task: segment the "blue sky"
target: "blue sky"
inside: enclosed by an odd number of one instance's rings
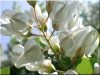
[[[21,7],[21,10],[30,9],[30,7],[26,1],[27,0],[19,0],[21,1],[15,0],[0,0],[0,15],[1,15],[3,10],[8,9],[12,9],[13,1],[18,1],[18,3]],[[7,48],[7,43],[9,42],[10,38],[11,37],[0,35],[0,43],[2,44],[3,48],[3,50],[6,50]],[[91,1],[93,3],[99,0],[80,0],[84,2]]]

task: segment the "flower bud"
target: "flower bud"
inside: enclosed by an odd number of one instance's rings
[[[64,75],[69,75],[69,74],[73,75],[77,75],[77,73],[73,70],[69,70],[65,72]]]
[[[39,64],[40,69],[37,71],[41,74],[53,73],[55,71],[55,67],[52,65],[51,60],[47,59],[48,60],[44,60],[41,64]]]
[[[46,5],[46,9],[48,13],[49,15],[52,10],[52,7],[49,0],[48,2],[47,0]]]
[[[59,28],[60,24],[56,23],[54,24],[52,24],[53,29],[57,31],[59,30]]]
[[[36,0],[32,1],[28,0],[26,1],[33,7],[35,7],[36,3]]]

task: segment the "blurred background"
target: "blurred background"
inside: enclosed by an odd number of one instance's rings
[[[10,61],[9,52],[11,48],[11,47],[15,42],[16,44],[16,40],[15,39],[10,37],[11,36],[4,36],[0,34],[0,66],[2,74],[8,74],[13,75],[13,73],[17,75],[21,74],[22,73],[29,75],[29,74],[31,75],[32,72],[27,71],[25,68],[19,69],[17,69],[12,65]],[[86,25],[92,25],[99,33],[99,37],[100,35],[100,21],[99,16],[100,18],[100,11],[99,13],[100,9],[100,1],[98,0],[78,0],[80,1],[84,4],[85,8],[86,9],[82,12],[81,16],[83,19],[83,24]],[[26,1],[27,0],[19,0],[21,1],[13,0],[0,0],[0,18],[2,13],[5,9],[12,9],[16,11],[19,11],[30,10],[30,7]],[[100,45],[99,43],[99,47],[95,53],[97,56],[97,52],[98,53],[100,52]],[[0,20],[0,25],[1,23],[1,18]],[[98,54],[99,58],[100,57],[100,56],[99,54]],[[98,57],[98,62],[100,59],[100,58],[99,59]],[[38,74],[37,72],[34,73]],[[16,69],[16,71],[14,70]]]

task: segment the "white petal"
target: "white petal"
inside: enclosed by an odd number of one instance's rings
[[[21,45],[15,45],[12,50],[13,53],[20,55],[24,52],[24,47]]]
[[[24,46],[25,48],[25,50],[30,50],[28,49],[32,48],[32,46],[36,45],[36,41],[35,43],[34,38],[30,38],[32,39],[28,39]]]
[[[87,26],[89,27],[86,27],[87,31],[87,36],[85,40],[84,41],[83,46],[85,46],[83,47],[88,46],[94,43],[96,40],[98,36],[98,32],[93,28],[91,26]]]
[[[74,43],[73,44],[73,39],[71,39],[71,35],[70,35],[66,37],[61,40],[60,43],[61,48],[64,50],[66,55],[68,56],[72,56],[72,53],[68,51],[71,51],[73,47]]]
[[[50,43],[53,45],[58,44],[59,46],[59,40],[57,36],[54,36],[50,38]]]
[[[33,10],[34,8],[31,8],[31,10],[30,11],[28,11],[26,9],[25,14],[27,15],[27,17],[29,20],[26,21],[26,22],[29,22],[29,24],[33,24],[33,21],[34,21],[34,10]],[[25,21],[24,22],[25,22]]]
[[[77,1],[62,1],[64,2],[60,1],[59,2],[55,2],[52,13],[54,17],[53,19],[52,17],[53,21],[53,25],[55,25],[57,23],[59,26],[59,30],[65,29],[63,30],[70,29],[74,26],[75,26],[77,22],[77,17],[78,19],[80,12],[79,14],[80,10],[81,9],[78,9],[80,5],[81,4]]]
[[[20,66],[20,67],[24,66],[28,63],[34,63],[34,62],[43,60],[43,55],[39,46],[34,46],[29,50],[28,50],[20,56],[15,64],[15,66]]]
[[[4,27],[1,27],[0,25],[0,33],[7,36],[10,35],[12,34]]]
[[[45,60],[43,60],[39,62],[35,63],[29,63],[26,65],[26,69],[30,70],[31,71],[37,71],[41,74],[48,74],[48,72],[51,73],[50,71],[52,71],[52,69],[55,70],[54,66],[51,64],[51,60],[47,59]]]
[[[18,58],[22,53],[23,55],[24,49],[25,48],[21,45],[15,45],[12,50],[12,53],[10,53],[12,63],[15,64]]]
[[[11,24],[2,24],[2,26],[6,28],[8,31],[9,32],[13,34],[16,34],[18,32],[12,28]]]
[[[26,65],[26,69],[30,71],[38,71],[39,68],[38,68],[37,64],[33,63],[30,63]]]
[[[94,70],[96,74],[100,74],[100,65],[97,63],[95,63],[94,66]]]
[[[79,30],[78,30],[70,34],[65,36],[65,37],[60,40],[60,44],[61,48],[65,51],[66,56],[73,57],[77,51],[81,46],[86,36],[86,29],[81,29]],[[84,34],[84,38],[83,36]]]
[[[11,58],[11,62],[14,64],[15,64],[19,56],[20,55],[15,55],[14,53],[10,53]]]
[[[6,10],[5,10],[1,13],[3,13],[2,16],[3,17],[8,18],[12,18],[12,17],[15,13],[15,11],[8,9]]]
[[[88,46],[82,49],[85,49],[85,54],[89,56],[91,56],[94,52],[97,47],[98,47],[99,43],[99,36],[94,43],[89,46]]]
[[[18,30],[22,30],[26,28],[27,27],[26,23],[23,22],[14,18],[12,19],[14,20],[10,20],[11,25],[13,29]]]
[[[64,75],[70,74],[74,75],[72,74],[78,75],[78,73],[73,70],[69,70],[65,72]]]
[[[42,18],[42,13],[40,8],[38,4],[36,4],[35,9],[36,15],[39,20]]]
[[[11,23],[10,22],[8,18],[0,18],[0,25],[5,24]]]
[[[15,13],[17,14],[13,15],[13,19],[14,18],[21,21],[25,23],[28,23],[30,18],[30,16],[26,13]]]
[[[39,68],[38,72],[41,74],[45,74],[52,73],[55,69],[55,68],[51,62],[51,60],[49,59],[47,59],[42,62],[43,63],[40,62],[38,66],[39,66]]]
[[[54,53],[50,48],[48,51],[48,54],[53,55]]]

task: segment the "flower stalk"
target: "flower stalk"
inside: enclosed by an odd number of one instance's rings
[[[46,37],[44,29],[42,29],[42,34],[43,32],[44,37],[52,50],[54,52],[55,56],[61,65],[62,65],[64,70],[66,70],[66,67],[65,66],[59,57],[59,56],[54,49],[51,44],[49,40],[55,31],[56,30],[54,30],[49,38],[49,39]],[[41,24],[39,22],[37,18],[35,9],[34,7],[34,11],[37,22],[38,21],[38,24],[41,28]],[[48,19],[48,16],[45,22],[46,23]]]

